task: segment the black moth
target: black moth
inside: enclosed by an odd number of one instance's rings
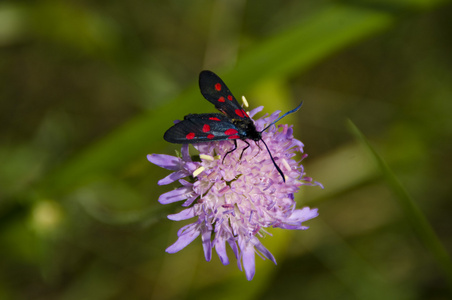
[[[268,147],[261,137],[262,132],[288,114],[295,112],[301,107],[302,103],[294,109],[284,114],[261,131],[257,131],[253,122],[245,111],[239,104],[228,88],[220,78],[215,73],[205,70],[200,73],[199,80],[199,84],[202,95],[218,109],[222,113],[190,114],[184,117],[184,120],[177,123],[166,131],[164,135],[165,140],[172,143],[182,144],[197,143],[224,140],[234,140],[234,148],[226,153],[223,159],[230,153],[237,149],[237,138],[243,141],[248,145],[242,150],[242,154],[250,145],[247,140],[262,141],[266,148],[275,167],[285,183],[285,177],[283,173],[276,163]]]

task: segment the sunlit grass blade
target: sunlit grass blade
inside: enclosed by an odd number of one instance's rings
[[[376,162],[386,182],[394,194],[408,221],[425,247],[431,252],[440,268],[444,271],[447,277],[450,287],[452,287],[452,262],[450,257],[443,245],[425,216],[418,206],[385,161],[376,151],[362,133],[350,119],[348,123],[350,130],[353,134],[365,147],[369,151]]]

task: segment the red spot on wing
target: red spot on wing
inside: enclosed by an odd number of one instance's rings
[[[228,100],[232,101],[233,99],[232,95],[229,95],[227,96]]]
[[[244,110],[242,109],[236,109],[235,112],[238,116],[243,118],[244,117],[246,113],[244,115]]]
[[[207,137],[209,139],[213,139],[214,137],[214,135],[212,134],[208,134]]]
[[[242,111],[244,115],[245,116],[249,118],[248,114],[245,112],[246,111],[242,109]]]
[[[216,83],[215,85],[215,89],[218,91],[222,90],[221,89],[221,84],[220,83]]]
[[[219,121],[221,120],[215,117],[209,117],[209,120],[218,121]]]
[[[217,100],[220,102],[225,102],[225,98],[222,96]]]
[[[231,129],[233,128],[226,130],[225,133],[227,135],[235,135],[239,132],[235,129]]]
[[[190,140],[194,138],[195,137],[195,133],[193,132],[189,133],[186,135],[186,137],[189,141]]]
[[[229,139],[237,139],[241,138],[237,135],[232,135],[227,138]]]
[[[205,132],[205,133],[210,131],[210,126],[208,124],[204,124],[202,131]]]

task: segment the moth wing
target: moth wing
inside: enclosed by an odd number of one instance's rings
[[[209,114],[192,114],[185,116],[184,120],[177,123],[166,131],[164,135],[164,139],[169,142],[174,143],[183,144],[216,141],[221,140],[236,139],[240,139],[239,129],[232,123],[228,117],[222,114],[211,113]]]
[[[205,98],[206,99],[213,104],[214,104],[217,109],[232,119],[239,120],[250,119],[247,114],[239,104],[224,82],[221,79],[221,78],[214,73],[210,71],[205,70],[200,73],[199,80],[200,91]]]

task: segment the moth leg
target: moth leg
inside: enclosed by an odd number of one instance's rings
[[[240,156],[240,161],[245,150],[249,148],[250,146],[250,145],[246,140],[242,140],[248,145],[244,148],[243,149]]]
[[[234,138],[233,142],[234,140],[234,148],[226,153],[223,158],[222,163],[224,163],[224,160],[228,154],[234,152],[237,148],[237,142]]]
[[[255,141],[255,143],[259,149],[259,150],[263,150],[262,149],[259,144],[258,141]]]
[[[253,158],[255,158],[258,154],[259,156],[259,154],[262,149],[259,144],[258,141],[255,141],[256,146],[260,149],[259,150],[255,155]]]

